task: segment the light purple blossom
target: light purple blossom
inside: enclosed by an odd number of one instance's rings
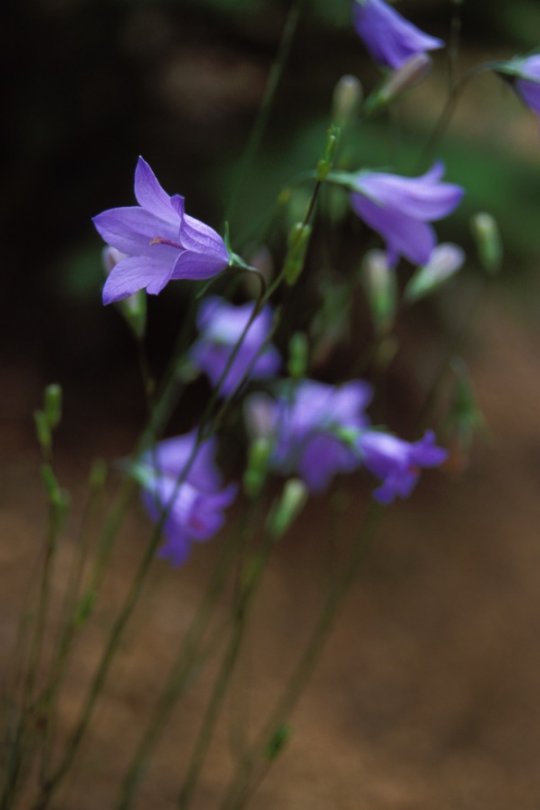
[[[527,58],[513,60],[509,63],[513,70],[514,75],[518,77],[515,82],[515,88],[528,106],[536,113],[540,116],[540,53]]]
[[[236,306],[214,296],[205,300],[199,309],[197,320],[198,327],[201,333],[190,352],[192,362],[207,375],[213,386],[217,385],[252,316],[255,306],[253,302]],[[265,306],[253,320],[244,336],[229,370],[220,387],[220,393],[228,397],[236,390],[245,378],[262,379],[270,377],[278,371],[281,361],[278,351],[271,343],[266,344],[272,323],[272,310]]]
[[[395,69],[399,68],[412,56],[443,47],[444,42],[423,32],[404,18],[383,0],[354,0],[353,7],[353,20],[356,31],[362,39],[368,50],[377,62]]]
[[[369,430],[360,434],[356,445],[361,456],[361,462],[369,471],[382,480],[381,484],[374,492],[375,499],[383,504],[391,504],[397,497],[408,498],[418,480],[420,468],[436,467],[444,462],[448,455],[447,451],[437,446],[433,432],[429,431],[418,442],[410,443],[384,432]]]
[[[139,205],[106,210],[92,219],[96,229],[107,244],[123,255],[112,268],[103,289],[103,303],[108,304],[125,298],[144,288],[149,294],[158,294],[169,281],[177,279],[203,280],[220,273],[229,263],[229,255],[223,240],[212,228],[185,213],[185,201],[181,195],[168,195],[161,186],[149,165],[140,156],[135,170],[135,196]]]
[[[353,177],[352,208],[371,228],[379,233],[386,242],[389,263],[393,266],[401,255],[417,266],[426,264],[436,243],[436,237],[430,222],[441,219],[453,211],[462,199],[463,189],[457,185],[440,181],[444,171],[443,163],[438,162],[425,174],[419,177],[409,178],[393,174],[371,171],[362,171]]]
[[[214,460],[216,447],[214,439],[205,440],[196,451],[196,456],[192,459],[196,441],[196,431],[188,434],[166,440],[158,444],[154,450],[146,455],[142,465],[143,501],[153,520],[159,521],[164,510],[169,510],[163,526],[165,542],[158,552],[159,556],[168,560],[175,566],[183,564],[189,555],[192,543],[209,540],[221,528],[225,520],[224,509],[232,503],[238,488],[233,484],[223,488],[220,475]],[[184,480],[178,483],[187,464],[189,468]]]
[[[246,403],[246,420],[252,433],[269,439],[273,445],[270,461],[273,468],[285,474],[298,474],[312,492],[320,492],[327,488],[334,474],[353,471],[359,464],[358,453],[351,444],[351,439],[360,430],[366,427],[367,421],[364,411],[372,396],[372,386],[358,379],[339,386],[334,386],[305,379],[287,389],[276,399],[263,394],[252,395]]]

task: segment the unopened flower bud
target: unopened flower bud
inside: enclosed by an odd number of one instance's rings
[[[502,256],[503,252],[499,229],[495,220],[489,213],[482,212],[473,216],[471,223],[471,228],[476,244],[480,261],[484,269],[490,273],[495,273],[500,270],[502,262]]]
[[[272,447],[271,442],[266,438],[261,437],[254,440],[250,445],[249,449],[247,466],[243,478],[244,488],[247,495],[252,498],[257,496],[260,492],[265,482],[268,469],[268,462]]]
[[[44,410],[49,426],[53,429],[57,427],[60,422],[62,413],[62,390],[60,384],[50,384],[45,388],[44,399]]]
[[[410,304],[430,294],[440,287],[460,270],[463,265],[465,258],[464,251],[457,245],[450,243],[444,243],[435,247],[427,264],[417,269],[409,281],[404,292],[404,299]]]
[[[306,486],[300,479],[292,478],[287,481],[280,500],[270,512],[267,525],[269,531],[276,537],[282,536],[302,510],[308,498],[308,490]]]
[[[311,234],[311,225],[300,223],[296,223],[292,228],[289,234],[288,243],[288,249],[284,266],[284,275],[286,283],[290,286],[294,285],[298,279],[303,269],[308,245]]]
[[[316,179],[320,182],[324,182],[332,169],[335,155],[339,139],[340,129],[338,126],[333,125],[328,129],[327,138],[323,155],[317,164],[316,173]]]
[[[404,92],[414,86],[430,72],[432,65],[432,59],[425,53],[417,53],[412,56],[398,69],[389,74],[383,83],[366,101],[365,108],[367,113],[370,114],[387,105]]]
[[[396,306],[396,288],[395,273],[388,263],[386,255],[382,250],[371,250],[366,253],[362,267],[362,280],[376,329],[380,333],[387,331],[392,323]]]
[[[305,333],[298,332],[293,334],[289,343],[289,351],[288,370],[290,375],[295,379],[299,379],[305,377],[306,373],[308,358],[308,343]]]
[[[347,126],[359,111],[363,95],[362,85],[357,77],[350,75],[345,75],[340,78],[335,86],[333,96],[333,110],[332,119],[338,126],[343,127]]]

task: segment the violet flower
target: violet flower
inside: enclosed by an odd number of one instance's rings
[[[201,280],[209,278],[221,272],[229,264],[229,255],[223,239],[209,226],[185,214],[185,199],[177,194],[169,196],[161,186],[149,165],[139,156],[135,174],[135,196],[139,205],[109,209],[92,218],[96,229],[107,244],[121,253],[123,257],[115,264],[107,278],[103,291],[103,303],[108,304],[123,299],[144,288],[149,294],[158,294],[169,281],[177,279]]]
[[[207,375],[211,383],[216,386],[224,373],[236,346],[242,337],[242,342],[220,387],[220,393],[228,397],[238,388],[245,378],[262,379],[270,377],[278,371],[281,361],[278,351],[271,343],[266,344],[272,323],[272,310],[265,306],[254,319],[243,337],[244,332],[252,316],[255,304],[251,302],[243,305],[235,306],[214,295],[205,300],[199,309],[197,320],[198,327],[201,333],[190,352],[192,362]]]
[[[526,103],[536,114],[540,115],[540,54],[535,54],[525,58],[517,58],[513,59],[508,62],[500,64],[498,70],[504,76],[511,77],[514,81],[514,88]]]
[[[444,42],[423,32],[404,18],[383,0],[354,0],[353,9],[353,20],[356,31],[375,60],[381,64],[395,69],[399,68],[412,56],[443,47]]]
[[[269,439],[273,446],[269,462],[275,470],[285,474],[298,474],[312,493],[319,492],[327,488],[335,474],[352,471],[358,467],[360,457],[351,442],[358,431],[366,428],[367,420],[364,411],[372,396],[371,386],[359,380],[352,381],[338,387],[306,379],[300,381],[291,389],[285,390],[277,400],[263,394],[252,395],[246,403],[246,419],[252,433]]]
[[[224,509],[232,503],[238,488],[233,484],[222,489],[221,477],[215,465],[215,442],[212,438],[204,441],[196,451],[196,456],[192,458],[197,438],[195,432],[166,440],[158,444],[154,450],[146,455],[138,471],[138,475],[143,485],[143,501],[153,520],[159,521],[164,511],[169,510],[163,525],[165,542],[158,552],[158,556],[168,560],[175,566],[182,565],[189,555],[192,543],[210,540],[222,526],[225,520]],[[178,483],[187,464],[189,468],[184,480]]]
[[[386,242],[389,263],[394,266],[400,255],[414,264],[421,265],[426,264],[436,243],[435,231],[428,223],[442,218],[454,210],[461,200],[464,192],[458,185],[440,182],[445,168],[439,161],[424,175],[414,178],[402,177],[394,174],[371,171],[362,171],[353,176],[351,202],[353,209],[371,228],[379,233]]]
[[[445,461],[448,455],[447,451],[435,445],[434,432],[428,431],[420,441],[410,443],[384,432],[368,430],[361,434],[357,442],[357,448],[361,455],[361,463],[371,472],[383,481],[374,492],[374,496],[379,503],[386,504],[392,503],[396,497],[408,498],[418,480],[420,468],[436,467]]]

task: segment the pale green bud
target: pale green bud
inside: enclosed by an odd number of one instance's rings
[[[302,510],[306,503],[308,498],[308,491],[306,486],[300,479],[292,478],[287,481],[280,499],[273,507],[268,517],[267,526],[269,532],[276,537],[281,537],[287,530]]]
[[[296,223],[292,228],[289,234],[288,243],[288,249],[285,260],[284,267],[284,274],[286,283],[290,286],[294,285],[298,279],[303,269],[307,250],[312,229],[310,225],[301,223]]]
[[[485,270],[490,273],[497,273],[501,268],[503,253],[502,243],[499,230],[496,222],[493,216],[485,212],[481,212],[473,216],[471,220],[471,230],[476,243],[479,258],[482,265]]]
[[[395,273],[388,263],[386,255],[382,250],[371,250],[366,253],[362,265],[361,278],[367,296],[375,327],[378,333],[382,333],[388,330],[392,325],[395,313],[397,299]]]
[[[351,123],[359,111],[363,96],[362,86],[360,80],[354,76],[350,75],[344,75],[338,81],[335,86],[333,96],[333,105],[332,120],[339,126],[344,127]]]
[[[249,446],[247,466],[243,477],[244,489],[247,495],[252,498],[258,496],[263,487],[266,480],[268,469],[268,463],[272,447],[271,442],[266,438],[260,437],[253,440]]]
[[[422,80],[430,72],[432,65],[432,59],[425,53],[418,53],[409,58],[399,69],[391,72],[380,87],[366,100],[365,107],[366,112],[370,114],[392,102],[399,96]]]
[[[49,426],[53,429],[57,427],[60,422],[62,414],[62,390],[60,384],[50,384],[45,388],[44,397],[44,410]]]
[[[296,332],[292,336],[289,343],[289,349],[288,370],[291,377],[295,379],[301,378],[305,376],[308,362],[308,343],[306,335],[300,332]]]
[[[427,264],[417,269],[405,287],[404,298],[408,303],[413,303],[430,294],[442,286],[460,270],[465,260],[465,254],[460,247],[451,243],[444,243],[435,247]]]

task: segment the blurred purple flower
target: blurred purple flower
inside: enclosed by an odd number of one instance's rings
[[[366,427],[367,421],[364,411],[372,396],[372,390],[368,383],[356,380],[337,387],[305,379],[299,382],[292,388],[285,391],[277,400],[263,394],[256,394],[249,398],[246,404],[246,418],[250,431],[257,436],[263,436],[269,439],[273,445],[270,462],[274,469],[286,474],[297,473],[312,492],[319,492],[327,488],[334,475],[341,472],[351,472],[359,466],[359,457],[351,442],[358,431]]]
[[[198,327],[201,333],[190,352],[192,362],[205,373],[215,387],[223,374],[233,352],[249,322],[255,306],[252,302],[237,306],[230,304],[217,296],[205,300],[199,309],[197,320]],[[220,393],[228,397],[236,390],[245,378],[262,379],[270,377],[278,371],[281,361],[278,351],[272,344],[265,345],[272,323],[272,310],[265,306],[253,320],[242,340],[241,344],[228,372],[220,387]]]
[[[150,294],[158,294],[171,279],[206,279],[219,273],[228,265],[229,255],[222,238],[209,226],[185,214],[184,198],[177,194],[169,196],[161,186],[149,165],[139,156],[135,174],[135,196],[139,205],[106,210],[92,219],[96,229],[107,244],[123,255],[112,268],[103,289],[103,303],[108,304],[125,298],[144,288]]]
[[[382,0],[354,0],[353,9],[353,20],[356,31],[375,60],[394,69],[399,68],[412,56],[443,47],[444,41],[426,34],[409,22]]]
[[[428,223],[442,218],[454,210],[461,200],[464,192],[462,188],[454,184],[441,182],[444,169],[443,164],[438,162],[424,175],[414,178],[408,178],[388,173],[363,171],[354,176],[351,203],[353,209],[371,228],[379,233],[386,242],[389,263],[393,266],[402,255],[412,263],[420,265],[426,264],[436,243],[434,230]]]
[[[526,58],[517,58],[512,60],[503,67],[503,73],[507,73],[515,77],[515,82],[514,86],[516,90],[530,108],[536,113],[540,115],[540,54],[536,54]]]
[[[196,456],[192,459],[196,441],[196,431],[158,443],[154,450],[145,456],[139,476],[143,484],[143,501],[153,520],[159,521],[164,510],[169,510],[163,526],[165,541],[157,555],[168,560],[175,566],[183,564],[189,555],[192,543],[209,540],[222,526],[225,519],[223,511],[234,499],[238,488],[233,484],[222,489],[221,478],[214,461],[215,451],[215,441],[211,439],[204,441],[196,451]],[[178,484],[183,471],[190,464],[185,480]]]
[[[364,431],[358,439],[357,447],[361,455],[361,463],[371,472],[382,480],[382,484],[374,491],[374,496],[381,504],[391,504],[396,497],[407,498],[411,493],[418,479],[420,469],[438,466],[445,461],[448,455],[447,451],[435,445],[434,432],[428,431],[420,441],[410,443],[384,432],[372,431]]]

